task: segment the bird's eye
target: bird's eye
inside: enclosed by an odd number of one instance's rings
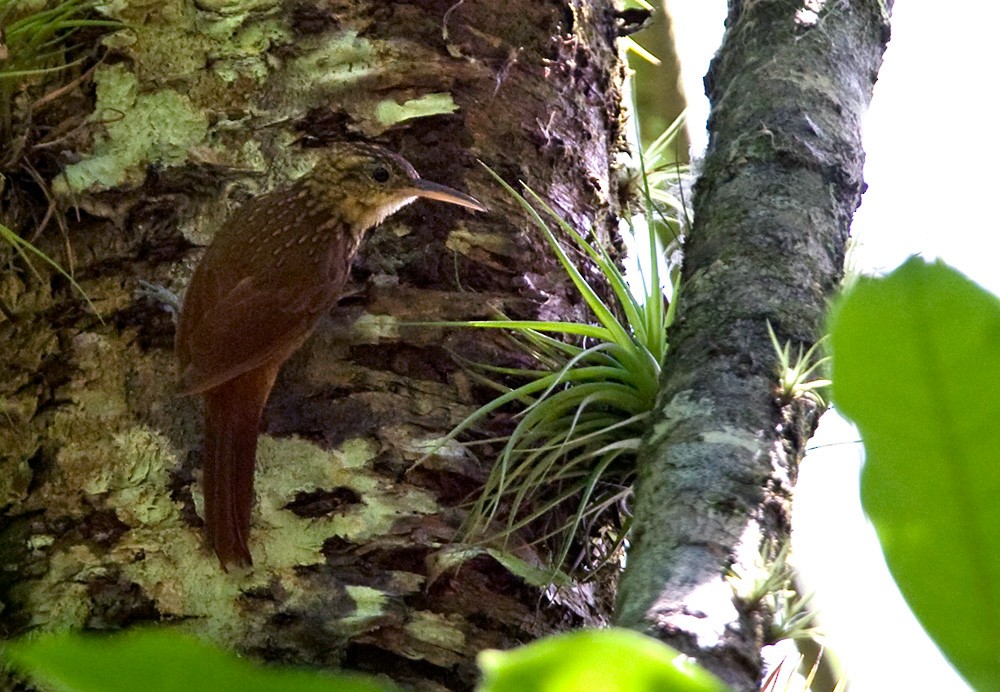
[[[390,171],[385,167],[380,165],[375,167],[371,172],[371,178],[378,183],[384,183],[388,181],[390,177]]]

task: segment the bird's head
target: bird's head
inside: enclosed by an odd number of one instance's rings
[[[306,176],[305,183],[313,194],[337,212],[356,232],[365,230],[377,224],[396,211],[420,197],[446,202],[479,211],[487,211],[486,207],[474,198],[445,186],[421,178],[411,164],[402,157],[376,145],[361,143],[338,143],[326,148],[314,169]]]

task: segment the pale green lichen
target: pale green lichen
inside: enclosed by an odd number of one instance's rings
[[[446,241],[446,246],[449,250],[469,258],[475,262],[496,269],[501,270],[509,265],[508,258],[515,256],[515,249],[509,234],[474,232],[460,226],[450,233]]]
[[[44,534],[36,534],[28,538],[27,543],[27,547],[32,551],[36,551],[52,545],[55,540],[53,536]]]
[[[58,444],[57,463],[50,487],[45,493],[46,502],[51,511],[73,514],[82,511],[80,492],[67,492],[63,486],[69,485],[92,495],[102,495],[115,485],[115,463],[109,463],[109,458],[116,458],[109,434],[116,429],[122,418],[128,415],[129,407],[124,395],[127,365],[123,360],[123,345],[114,339],[91,332],[76,335],[72,342],[74,364],[78,370],[78,376],[64,388],[61,395],[70,397],[72,404],[55,409],[46,432],[48,438]]]
[[[67,167],[52,187],[58,192],[79,192],[137,185],[144,179],[146,166],[150,163],[176,164],[185,160],[191,147],[203,143],[208,131],[207,115],[193,107],[189,98],[169,88],[141,95],[136,76],[119,64],[99,68],[94,77],[97,87],[97,107],[90,120],[104,122],[104,133],[98,136],[91,155]]]
[[[238,610],[233,610],[233,602],[239,599],[244,590],[264,588],[273,583],[274,574],[262,571],[231,568],[229,572],[224,572],[215,558],[206,548],[197,528],[179,524],[175,529],[165,530],[161,527],[150,529],[139,527],[123,535],[109,557],[121,570],[124,577],[142,587],[144,593],[154,600],[158,612],[165,617],[185,617],[200,635],[221,639],[230,638],[245,627]]]
[[[75,545],[64,551],[51,553],[48,568],[42,578],[19,583],[13,589],[15,601],[22,601],[22,588],[26,611],[32,613],[33,623],[41,631],[55,631],[83,627],[90,614],[91,603],[87,581],[107,573],[104,568],[94,566],[95,556],[87,546]]]
[[[49,578],[43,583],[36,583],[27,595],[26,610],[32,614],[32,623],[41,631],[62,631],[68,629],[78,629],[84,626],[90,613],[90,601],[87,584],[66,582]],[[14,588],[15,594],[21,590],[18,586]],[[53,564],[53,569],[57,566]]]
[[[177,462],[169,440],[155,430],[140,426],[113,436],[114,446],[120,455],[121,462],[117,486],[109,495],[107,503],[116,509],[117,514],[130,526],[159,524],[169,519],[179,519],[177,508],[165,491],[167,480],[167,470],[175,466]]]
[[[263,84],[273,69],[268,61],[268,52],[273,46],[290,43],[293,39],[289,29],[277,17],[245,23],[245,17],[227,17],[211,22],[203,22],[199,26],[204,35],[213,42],[208,52],[211,68],[224,83],[233,84],[240,78],[249,78],[258,84]]]
[[[137,37],[135,32],[131,30],[121,30],[103,36],[100,44],[107,48],[114,49],[122,49],[129,48],[136,45],[137,41]]]
[[[427,94],[418,98],[412,99],[400,104],[389,98],[378,103],[375,114],[379,122],[384,126],[388,127],[406,120],[456,112],[459,107],[454,101],[450,93],[441,92]]]
[[[410,437],[401,441],[403,450],[417,455],[422,459],[433,454],[436,458],[454,461],[468,459],[470,455],[468,446],[445,437],[436,436],[434,437]]]
[[[386,340],[399,340],[399,321],[391,315],[364,313],[352,325],[351,337],[353,342],[359,344],[376,344]]]
[[[139,58],[135,63],[135,72],[146,89],[154,85],[174,84],[180,81],[188,81],[206,69],[211,42],[206,36],[191,30],[185,20],[180,25],[174,26],[153,25],[147,26],[136,26],[132,30],[136,37],[136,43],[131,50]]]
[[[240,158],[249,169],[254,170],[262,171],[267,169],[268,159],[262,151],[260,143],[256,140],[250,139],[243,143],[240,149]]]
[[[702,441],[707,444],[716,444],[740,448],[747,452],[756,453],[761,452],[762,448],[760,441],[752,431],[737,428],[730,426],[724,426],[722,430],[714,431],[709,431],[702,433]]]
[[[218,41],[210,53],[212,58],[246,58],[263,54],[276,44],[289,43],[293,38],[286,25],[276,18],[254,22],[234,24],[231,20],[223,20],[206,27],[206,35]]]
[[[64,434],[75,431],[77,440],[66,442],[59,454],[59,468],[67,480],[72,479],[82,492],[92,496],[103,496],[105,504],[113,509],[122,521],[133,527],[180,521],[178,508],[165,490],[168,470],[177,464],[170,442],[159,432],[143,426],[138,426],[107,437],[101,434],[105,428],[78,414],[72,419],[66,419],[57,429]],[[72,494],[68,499],[76,499]]]
[[[192,7],[191,0],[101,0],[97,5],[98,9],[106,15],[118,19],[132,23],[138,23],[139,19],[149,21],[154,18],[163,23],[175,24],[191,11]]]
[[[125,398],[129,385],[155,376],[127,360],[128,342],[88,332],[73,339],[73,362],[80,374],[65,390],[73,402],[58,409],[47,432],[60,446],[53,481],[40,491],[50,512],[58,516],[81,517],[95,505],[111,508],[129,528],[110,549],[97,551],[85,544],[65,545],[44,534],[32,536],[31,549],[45,552],[51,566],[40,579],[25,583],[24,591],[15,595],[43,630],[84,626],[92,609],[87,584],[112,568],[123,581],[136,583],[154,602],[158,612],[166,617],[204,618],[199,630],[220,639],[235,634],[242,625],[232,606],[243,588],[266,587],[272,575],[224,571],[206,548],[200,530],[188,524],[181,514],[181,503],[172,501],[168,487],[170,472],[179,463],[171,439],[153,427],[136,425]]]
[[[385,614],[385,606],[388,600],[386,594],[373,588],[357,585],[347,585],[346,590],[355,606],[355,612],[340,621],[340,625],[348,629],[354,626],[362,625]]]
[[[124,397],[124,374],[121,370],[122,346],[116,339],[93,332],[84,332],[74,336],[72,342],[73,361],[82,375],[68,386],[76,408],[60,412],[75,418],[83,415],[84,410],[88,417],[108,420],[127,414],[129,409]]]
[[[432,513],[440,509],[431,494],[411,486],[388,484],[371,469],[371,463],[377,454],[377,446],[371,441],[359,439],[349,441],[336,451],[325,450],[308,441],[295,438],[277,439],[262,435],[259,441],[256,484],[257,498],[251,545],[257,564],[271,568],[318,563],[324,560],[321,550],[324,542],[333,535],[361,544],[375,536],[385,535],[401,516]],[[330,516],[303,518],[284,508],[300,493],[347,487],[363,499]]]
[[[360,81],[386,69],[385,58],[377,53],[375,44],[364,38],[359,37],[356,31],[350,30],[339,35],[326,37],[320,47],[290,62],[283,76],[286,93],[293,94],[336,92],[355,85]]]
[[[465,644],[465,636],[456,622],[444,615],[427,611],[414,611],[410,621],[405,625],[405,630],[416,639],[451,651],[462,651]]]
[[[227,15],[239,15],[252,12],[260,12],[276,8],[281,4],[281,0],[198,0],[199,7],[205,10]]]
[[[128,28],[105,38],[131,57],[131,62],[99,66],[94,76],[98,101],[90,118],[95,130],[93,149],[56,179],[52,188],[62,197],[142,185],[148,165],[176,166],[188,160],[193,150],[208,152],[215,132],[225,130],[227,118],[258,118],[270,120],[299,116],[312,107],[390,69],[398,71],[407,56],[394,54],[393,43],[372,42],[350,29],[300,41],[295,57],[276,59],[273,48],[296,41],[277,0],[214,0],[196,5],[174,0],[150,6],[140,0],[111,0],[101,6],[106,15],[128,23]],[[343,103],[381,128],[412,118],[453,112],[458,108],[449,93],[433,93],[402,103],[355,95]],[[246,90],[266,90],[267,97],[251,99]],[[260,104],[251,112],[251,100]]]

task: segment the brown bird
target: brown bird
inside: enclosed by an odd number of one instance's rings
[[[486,208],[472,197],[421,178],[407,160],[378,146],[346,142],[329,147],[313,170],[287,187],[252,199],[237,209],[219,229],[196,269],[184,297],[176,338],[182,395],[202,394],[205,401],[205,438],[203,454],[204,515],[208,542],[226,570],[228,564],[249,565],[252,561],[248,543],[258,431],[263,409],[282,364],[302,345],[320,318],[340,297],[354,257],[366,231],[420,196],[486,212]]]

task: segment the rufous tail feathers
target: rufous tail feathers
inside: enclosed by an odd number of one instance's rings
[[[243,374],[204,392],[206,426],[203,459],[204,516],[208,543],[218,557],[224,570],[228,565],[249,566],[252,562],[248,541],[253,499],[253,485],[258,435],[262,413],[278,369],[269,364]]]

